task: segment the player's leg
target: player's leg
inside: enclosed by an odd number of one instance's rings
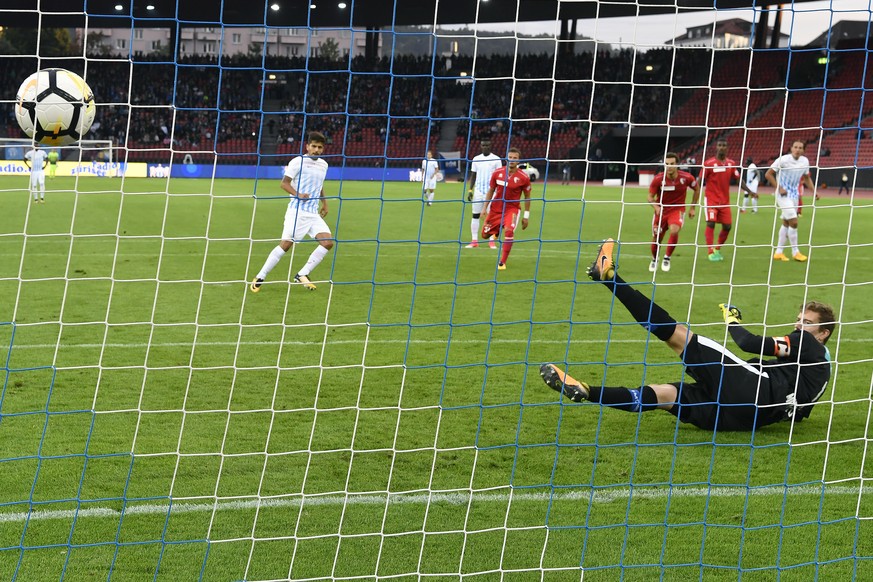
[[[671,384],[647,385],[637,389],[633,389],[625,387],[608,387],[590,386],[586,383],[575,379],[567,374],[554,364],[548,363],[540,366],[540,373],[543,380],[549,387],[561,393],[574,402],[580,402],[584,400],[620,410],[632,412],[641,412],[658,409],[668,410],[672,408],[677,401],[678,392],[675,386]]]
[[[324,231],[317,233],[313,238],[317,239],[318,244],[303,267],[297,272],[300,277],[307,276],[322,262],[324,258],[333,247],[333,240],[331,232],[327,229],[322,230]]]
[[[716,254],[715,243],[715,222],[713,221],[707,220],[705,230],[705,244],[706,242],[709,260],[714,261],[718,261],[718,255]]]
[[[792,255],[795,261],[803,262],[807,260],[807,256],[802,254],[799,249],[798,220],[796,216],[794,218],[787,220],[787,231],[788,241],[792,248]]]
[[[255,293],[259,292],[262,284],[265,280],[267,276],[293,245],[293,241],[289,239],[292,235],[287,233],[283,233],[283,237],[277,246],[272,249],[260,270],[250,285],[250,290]],[[289,234],[287,239],[286,234]]]
[[[711,261],[712,260],[711,256],[715,250],[714,243],[715,236],[714,234],[715,224],[718,214],[717,209],[713,207],[706,201],[704,209],[705,221],[705,241]]]
[[[475,191],[472,204],[472,217],[470,225],[471,241],[465,248],[474,248],[478,246],[478,237],[480,229],[480,219],[481,213],[484,208],[484,197]]]
[[[285,254],[293,245],[293,241],[300,240],[304,234],[303,226],[300,222],[296,210],[289,207],[286,211],[284,220],[282,236],[278,245],[272,249],[260,270],[250,285],[250,291],[257,293],[267,276],[280,261]]]
[[[732,213],[729,206],[724,206],[719,209],[718,215],[719,213],[718,221],[720,222],[721,226],[715,250],[719,260],[723,260],[723,259],[720,253],[720,249],[726,241],[732,227]]]
[[[741,213],[745,213],[748,207],[750,195],[748,192],[744,192],[743,202],[741,208]]]
[[[679,228],[675,225],[671,224],[668,230],[669,235],[667,239],[667,247],[664,251],[664,258],[661,262],[661,270],[667,273],[670,269],[670,265],[672,264],[673,254],[676,250],[676,246],[679,242]]]
[[[792,252],[792,256],[799,254],[798,239],[798,223],[797,216],[786,220],[787,234],[788,244],[790,245]]]
[[[500,234],[500,232],[502,225],[502,215],[492,210],[485,217],[484,225],[482,228],[482,239],[490,239],[491,245],[495,241]],[[505,265],[497,265],[501,270],[505,269]]]
[[[787,221],[783,219],[779,230],[776,248],[773,257],[774,260],[786,261],[790,260],[784,255],[784,248],[788,243],[788,225]]]
[[[499,217],[497,225],[496,231],[486,238],[488,238],[489,249],[495,250],[499,248],[502,249],[505,243],[506,235],[505,225],[503,219]],[[520,215],[516,212],[514,221],[512,224],[512,228],[513,232],[517,225]],[[504,238],[504,242],[501,242],[499,238],[501,230],[503,232]],[[505,269],[505,261],[501,261],[504,265]],[[493,227],[492,231],[496,230]]]
[[[38,180],[40,202],[45,203],[45,193],[46,189],[45,184],[45,174],[41,173]]]
[[[753,213],[757,213],[758,211],[758,195],[756,192],[752,194],[751,193]]]
[[[622,387],[592,387],[571,377],[552,364],[541,366],[541,375],[546,384],[576,402],[586,400],[613,408],[633,412],[644,412],[656,409],[667,410],[681,421],[708,430],[718,427],[725,430],[749,430],[756,426],[756,403],[762,407],[773,403],[767,400],[770,392],[766,374],[745,362],[718,343],[699,335],[694,335],[682,354],[688,377],[697,383],[685,381],[671,384],[656,384],[644,386],[639,389]]]
[[[784,253],[784,249],[789,243],[791,236],[791,220],[794,220],[796,236],[796,226],[797,212],[796,207],[792,199],[788,196],[776,196],[777,206],[781,209],[782,225],[779,231],[778,240],[773,259],[781,261],[789,261],[788,257]]]
[[[502,219],[503,240],[501,244],[501,257],[498,265],[498,269],[505,269],[507,261],[513,245],[514,239],[514,233],[518,211],[517,209],[505,209]]]
[[[30,193],[34,203],[38,203],[38,179],[35,173],[31,173],[30,180]]]
[[[589,277],[604,284],[625,307],[632,316],[645,328],[658,338],[668,344],[676,353],[680,354],[684,351],[685,347],[694,335],[686,326],[679,324],[662,308],[651,299],[635,289],[617,275],[617,269],[613,259],[613,253],[616,243],[613,239],[608,239],[600,247],[595,261],[588,270]]]
[[[430,188],[428,191],[427,201],[427,205],[430,206],[432,205],[435,195],[435,188]]]
[[[312,224],[309,230],[308,234],[316,240],[318,244],[312,252],[304,265],[297,273],[294,278],[295,281],[302,284],[307,290],[315,290],[316,286],[310,281],[309,276],[311,273],[322,261],[334,245],[334,240],[328,226],[320,216],[315,215],[309,218]]]
[[[721,227],[717,241],[716,247],[716,251],[720,253],[720,248],[724,245],[728,238],[730,232],[732,228],[732,222],[722,222]]]
[[[678,212],[668,220],[668,229],[669,235],[664,257],[661,266],[662,271],[669,272],[671,267],[671,259],[679,240],[679,232],[681,231],[684,215]]]
[[[730,229],[730,224],[732,221],[730,209],[723,206],[712,207],[707,206],[706,211],[706,221],[705,238],[708,249],[708,257],[710,261],[723,261],[720,249],[725,240]],[[715,237],[715,226],[717,223],[721,225],[721,229],[717,241]]]
[[[652,221],[652,242],[650,247],[652,259],[649,265],[649,272],[655,272],[657,265],[657,261],[659,252],[660,244],[664,236],[664,226],[662,216],[663,212],[659,214],[654,214]]]

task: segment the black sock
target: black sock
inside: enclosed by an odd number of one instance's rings
[[[652,387],[647,385],[639,389],[630,389],[623,387],[589,387],[589,401],[613,408],[631,412],[644,412],[657,409],[658,405],[657,395]]]
[[[662,341],[668,341],[672,336],[676,328],[677,322],[662,308],[652,300],[633,288],[622,279],[616,273],[613,280],[602,281],[614,294],[617,299],[624,305],[632,316],[645,328]]]

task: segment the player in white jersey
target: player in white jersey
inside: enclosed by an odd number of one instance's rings
[[[493,173],[503,167],[502,160],[496,155],[492,153],[490,140],[484,138],[480,143],[481,153],[474,157],[470,165],[467,186],[468,193],[467,200],[472,202],[472,218],[470,227],[471,233],[471,243],[466,248],[478,248],[478,235],[480,227],[480,215],[484,207],[487,193],[490,187],[490,180]],[[496,248],[496,243],[492,240],[490,244],[491,248]]]
[[[324,152],[325,136],[317,132],[311,132],[308,136],[305,156],[298,156],[291,160],[285,170],[281,186],[291,197],[285,216],[282,236],[279,244],[272,251],[250,286],[252,292],[257,293],[269,272],[275,267],[287,251],[297,242],[307,235],[319,242],[303,268],[299,270],[293,279],[309,290],[316,290],[315,286],[308,277],[311,272],[324,258],[333,246],[333,239],[329,228],[323,218],[328,214],[328,207],[324,195],[323,186],[328,168],[327,162],[319,157]]]
[[[24,163],[31,169],[30,182],[30,190],[34,203],[45,203],[45,168],[47,164],[47,153],[34,144],[34,148],[26,152],[24,156]]]
[[[433,150],[427,150],[426,159],[422,161],[421,167],[422,171],[423,190],[427,206],[431,206],[434,198],[437,179],[437,175],[439,171],[439,163],[434,159]]]
[[[805,143],[796,139],[792,144],[790,152],[776,159],[766,173],[765,177],[768,183],[776,189],[776,197],[777,205],[781,210],[782,225],[778,237],[778,243],[773,259],[780,261],[789,261],[788,257],[782,252],[787,244],[791,245],[794,260],[802,262],[807,260],[807,256],[799,252],[798,242],[797,221],[801,182],[813,192],[815,187],[809,175],[810,166],[808,160],[804,154],[805,148]]]
[[[752,213],[758,213],[758,198],[759,174],[758,167],[751,158],[747,158],[747,166],[744,179],[748,189],[744,194],[743,204],[740,211],[745,214],[750,198],[752,205]]]

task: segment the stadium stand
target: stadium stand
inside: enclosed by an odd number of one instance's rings
[[[88,78],[101,105],[90,136],[120,143],[129,161],[168,162],[172,152],[177,162],[188,156],[199,163],[282,164],[298,151],[305,132],[314,128],[327,134],[331,155],[344,156],[345,165],[407,165],[439,142],[447,99],[470,103],[470,117],[460,117],[452,147],[466,156],[478,151],[478,141],[487,136],[498,153],[510,142],[531,159],[556,160],[568,158],[572,149],[583,145],[593,151],[614,126],[625,124],[700,128],[700,136],[675,147],[681,156],[702,159],[717,138],[728,138],[736,155],[763,161],[776,157],[793,138],[808,141],[807,156],[817,165],[820,139],[828,155],[822,166],[835,167],[854,164],[873,144],[855,139],[873,127],[873,99],[866,99],[871,83],[866,50],[836,51],[826,69],[815,62],[815,52],[789,55],[788,51],[717,52],[694,48],[673,48],[637,53],[627,50],[562,56],[553,81],[539,69],[539,55],[479,57],[474,72],[472,58],[458,57],[451,70],[434,70],[431,59],[411,56],[370,60],[355,58],[347,64],[315,59],[307,76],[302,58],[269,57],[266,69],[282,76],[282,83],[264,84],[261,58],[240,56],[221,59],[198,57],[184,59],[179,67],[157,61],[95,60],[89,64]],[[3,59],[0,68],[9,79],[23,77],[37,65],[31,58]],[[11,111],[6,120],[6,135],[19,135]],[[472,82],[457,82],[460,71],[469,72]],[[716,61],[709,79],[704,62]],[[121,82],[133,67],[130,86]]]

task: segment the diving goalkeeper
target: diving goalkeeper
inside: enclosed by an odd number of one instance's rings
[[[682,359],[688,378],[680,382],[646,385],[639,389],[591,386],[571,377],[553,364],[543,364],[541,374],[546,384],[575,402],[585,400],[625,411],[642,412],[657,409],[667,410],[681,421],[709,430],[751,430],[785,420],[801,420],[809,416],[812,407],[822,395],[830,378],[830,353],[825,345],[834,332],[836,319],[831,306],[812,301],[803,306],[792,332],[782,337],[763,337],[752,334],[741,325],[741,314],[738,308],[724,304],[720,306],[731,336],[742,351],[770,357],[743,360],[720,343],[692,332],[646,296],[634,289],[618,276],[613,258],[614,240],[608,239],[599,249],[597,258],[588,271],[591,278],[604,284],[641,325],[672,348]]]

